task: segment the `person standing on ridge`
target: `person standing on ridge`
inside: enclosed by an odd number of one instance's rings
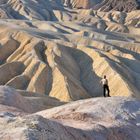
[[[103,87],[103,94],[105,98],[106,96],[106,90],[107,92],[107,96],[110,97],[109,92],[110,92],[108,84],[108,81],[105,74],[104,77],[101,81],[101,83]]]

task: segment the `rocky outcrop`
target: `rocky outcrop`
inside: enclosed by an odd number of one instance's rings
[[[140,11],[131,11],[136,10],[137,5],[136,1],[126,0],[125,2],[121,0],[116,1],[110,0],[85,0],[84,2],[80,0],[28,0],[1,0],[0,3],[0,91],[0,140],[51,140],[55,139],[72,140],[92,140],[96,139],[101,140],[139,140],[140,136],[140,100],[140,54]],[[109,81],[110,95],[114,97],[106,98],[102,98],[102,87],[99,80],[106,74]],[[99,98],[92,98],[101,96]]]
[[[124,0],[126,1],[122,0],[104,0],[104,1],[95,6],[94,9],[101,9],[99,10],[107,12],[111,10],[119,11],[130,12],[134,10],[140,9],[140,2],[139,2],[136,0]]]
[[[111,139],[124,140],[132,140],[139,139],[140,135],[139,125],[140,117],[139,109],[140,105],[140,101],[139,100],[123,97],[112,97],[110,98],[99,98],[80,101],[75,102],[59,107],[41,112],[37,113],[38,114],[46,118],[48,118],[61,124],[65,126],[66,129],[69,134],[72,134],[73,138],[71,139],[78,139],[79,136],[79,138],[84,140],[89,139],[87,140],[99,139],[101,140],[106,139],[113,140]],[[79,135],[80,130],[81,134]]]
[[[42,140],[54,139],[73,140],[77,139],[86,140],[91,140],[95,139],[106,140],[106,139],[110,140],[114,139],[121,140],[134,140],[139,139],[140,135],[140,114],[139,110],[140,106],[140,101],[132,98],[122,97],[112,97],[110,98],[100,98],[84,100],[78,101],[62,106],[47,110],[34,114],[26,116],[18,117],[12,113],[0,113],[0,139],[7,140],[5,139],[11,140],[20,139],[25,140],[44,139]]]
[[[24,0],[9,0],[7,1],[1,1],[0,4],[0,18],[5,19],[12,19],[31,20],[51,21],[57,21],[61,19],[62,21],[66,20],[70,20],[70,22],[73,18],[72,14],[76,18],[75,16],[78,11],[81,10],[87,10],[91,11],[92,9],[102,11],[106,11],[108,12],[112,10],[113,11],[130,12],[134,10],[138,10],[140,7],[140,2],[136,0],[89,0],[56,0],[41,0],[41,2],[40,2],[36,0],[32,0],[28,1]],[[32,25],[29,23],[30,24],[26,23],[30,26]],[[91,14],[93,13],[91,12],[90,12]]]
[[[65,0],[65,2],[64,2],[66,6],[68,6],[70,8],[86,9],[90,9],[91,8],[98,10],[107,12],[111,10],[119,11],[130,12],[134,10],[140,9],[140,2],[136,0],[124,0],[126,1],[122,0],[83,0],[85,1],[79,0]]]
[[[46,95],[42,96],[39,94],[26,92],[19,90],[21,91],[16,91],[15,89],[5,86],[0,86],[0,112],[4,112],[8,111],[13,112],[18,112],[22,114],[23,113],[31,113],[35,112],[49,108],[50,108],[61,105],[64,103],[59,102],[57,99],[45,96]]]

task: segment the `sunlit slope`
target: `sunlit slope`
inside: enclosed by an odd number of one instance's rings
[[[138,92],[139,90],[139,58],[140,60],[139,51],[139,44],[138,35],[112,32],[102,30],[95,28],[91,25],[81,24],[83,23],[65,22],[54,23],[50,22],[32,22],[31,28],[27,22],[15,21],[3,21],[0,25],[0,41],[1,45],[0,50],[0,78],[0,85],[8,85],[15,88],[45,94],[56,97],[63,101],[76,100],[82,98],[87,98],[93,96],[102,96],[102,89],[99,82],[102,76],[106,74],[109,80],[111,95],[124,95],[128,96],[134,94],[135,96],[139,96]]]
[[[70,9],[64,6],[62,2],[55,1],[47,2],[42,0],[42,3],[37,1],[20,1],[16,0],[14,1],[10,0],[1,2],[0,38],[0,85],[6,85],[25,91],[35,92],[55,97],[61,101],[68,101],[99,96],[102,96],[102,88],[100,84],[100,81],[103,75],[107,75],[112,96],[131,96],[140,97],[139,91],[140,77],[140,34],[140,24],[139,20],[140,16],[140,11],[135,11],[128,13],[111,11],[113,12],[104,12],[87,9]],[[14,12],[11,11],[12,8]]]

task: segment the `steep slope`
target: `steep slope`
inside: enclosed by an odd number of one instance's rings
[[[140,97],[139,90],[140,78],[139,73],[140,53],[139,49],[140,45],[139,33],[140,22],[139,24],[140,12],[138,11],[134,11],[129,13],[121,12],[104,12],[92,10],[78,9],[69,9],[63,6],[62,1],[49,1],[49,2],[42,0],[42,2],[34,1],[22,1],[16,0],[14,1],[10,0],[4,3],[1,3],[1,9],[8,15],[4,18],[2,17],[0,21],[0,84],[10,86],[16,89],[31,92],[49,95],[65,102],[93,97],[102,96],[102,89],[100,82],[102,76],[107,75],[112,96],[129,96]],[[45,9],[49,11],[44,12]],[[13,12],[10,10],[16,10]],[[53,17],[55,17],[55,22]]]
[[[107,12],[111,10],[119,11],[130,12],[134,10],[136,10],[140,8],[140,2],[137,0],[83,0],[85,1],[81,0],[65,0],[64,4],[70,8],[85,9],[90,9],[90,8],[98,10]]]
[[[130,12],[134,10],[140,9],[140,2],[137,0],[105,0],[95,6],[94,8],[96,9],[100,9],[102,11],[106,11],[106,12],[111,10],[122,11],[126,12]]]
[[[77,139],[84,140],[91,140],[95,139],[104,140],[139,140],[140,136],[140,102],[138,98],[140,98],[140,19],[140,10],[134,10],[139,8],[139,3],[136,1],[126,0],[125,2],[121,0],[85,0],[84,2],[81,0],[0,0],[0,139],[5,140],[50,140],[54,139],[73,140]],[[105,98],[97,98],[91,99],[95,97],[103,96],[100,81],[104,74],[109,79],[110,95],[115,97]]]
[[[64,5],[65,5],[70,8],[74,8],[83,9],[81,8],[86,9],[92,8],[103,1],[104,0],[83,0],[85,1],[81,0],[64,0]]]
[[[42,1],[34,0],[29,0],[31,1],[23,0],[9,0],[7,1],[1,1],[0,6],[0,18],[14,19],[31,20],[52,21],[67,20],[72,20],[73,15],[77,15],[77,9],[88,9],[89,11],[92,9],[103,11],[117,10],[118,11],[131,12],[131,11],[139,9],[140,5],[140,2],[139,2],[135,0],[125,0],[127,1],[119,0],[120,1],[114,0],[83,0],[85,1],[79,0],[40,0]]]

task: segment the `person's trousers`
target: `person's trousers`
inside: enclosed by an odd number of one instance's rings
[[[103,91],[104,97],[106,97],[106,93],[107,91],[107,96],[110,97],[109,92],[110,92],[109,87],[108,85],[103,85]]]

